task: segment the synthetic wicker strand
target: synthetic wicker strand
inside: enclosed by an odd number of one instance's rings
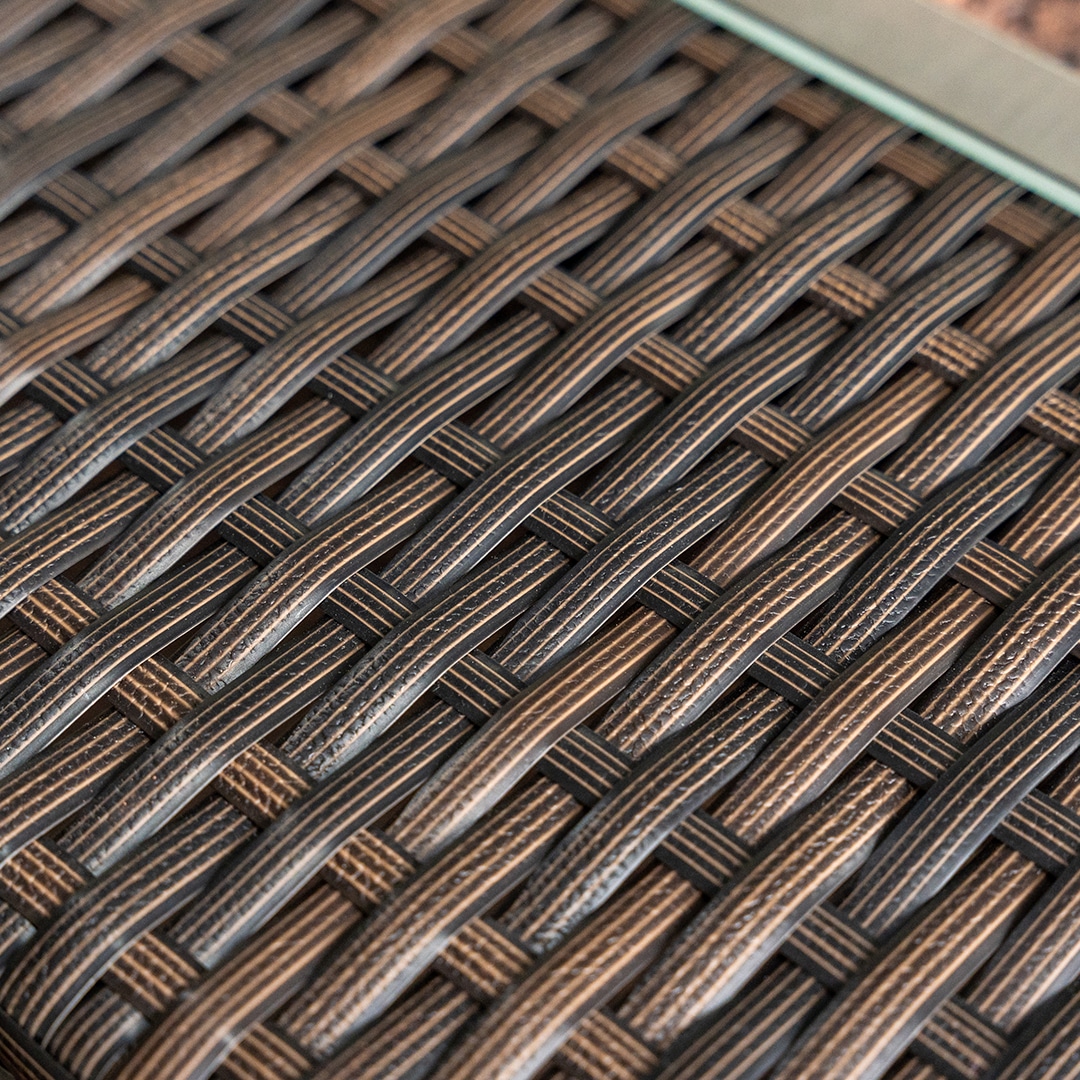
[[[759,1080],[968,1080],[1073,1077],[1080,1046],[1080,253],[1080,224],[1049,205],[664,0],[8,0],[0,6],[0,953],[0,1063],[21,1080]]]

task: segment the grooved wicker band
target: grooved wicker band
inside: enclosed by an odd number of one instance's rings
[[[0,9],[0,1062],[20,1080],[988,1080],[1074,1077],[1080,1032],[1080,224],[1048,204],[663,0],[8,0]]]

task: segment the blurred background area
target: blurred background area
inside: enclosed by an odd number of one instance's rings
[[[1080,0],[938,0],[943,4],[966,13],[1043,51],[1052,54],[1071,66],[1080,68]]]

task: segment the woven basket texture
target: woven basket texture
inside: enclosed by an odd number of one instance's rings
[[[0,15],[0,1062],[20,1080],[873,1080],[1065,1080],[1080,1062],[1080,486],[1080,222],[670,3],[607,0],[7,0]]]

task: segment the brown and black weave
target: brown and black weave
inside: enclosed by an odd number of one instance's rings
[[[0,1063],[21,1080],[753,1080],[1063,1080],[1080,1070],[1080,259],[1080,223],[672,5],[629,0],[6,0],[0,16]]]

